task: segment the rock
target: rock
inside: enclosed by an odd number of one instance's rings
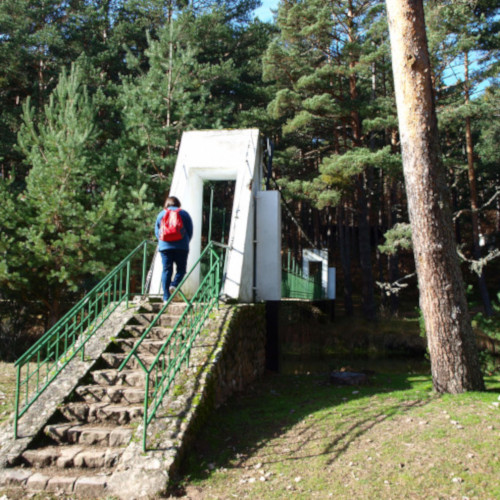
[[[23,459],[31,466],[39,468],[48,467],[52,465],[56,461],[59,456],[58,451],[51,448],[43,449],[26,450],[22,455]]]
[[[29,477],[31,476],[31,472],[27,470],[13,469],[15,470],[8,470],[5,475],[3,479],[3,484],[8,485],[20,485],[25,484]]]
[[[35,473],[30,477],[29,477],[26,483],[26,486],[31,490],[44,490],[50,478],[46,475],[39,473]]]
[[[74,487],[74,492],[79,495],[91,498],[98,498],[102,497],[106,490],[107,482],[107,476],[93,476],[89,477],[82,477],[78,478]]]
[[[63,468],[67,468],[73,466],[75,456],[83,450],[78,447],[62,447],[60,452],[60,456],[57,458],[56,463],[57,467]]]
[[[132,429],[127,429],[118,428],[110,432],[109,439],[109,445],[113,447],[121,446],[125,445],[129,443],[132,436]]]
[[[48,481],[47,488],[48,491],[56,492],[61,491],[67,493],[73,492],[73,487],[77,477],[59,476],[55,476]]]

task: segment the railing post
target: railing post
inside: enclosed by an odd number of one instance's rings
[[[208,238],[208,242],[212,241],[211,240],[212,227],[213,207],[213,201],[214,189],[213,185],[210,185],[211,192],[210,195],[210,208],[209,221]]]
[[[216,271],[216,278],[215,276],[216,284],[216,291],[215,289],[216,295],[216,299],[217,309],[219,309],[219,297],[221,285],[220,266],[221,268],[220,257],[217,262]]]
[[[19,402],[19,395],[20,389],[19,385],[20,383],[21,369],[21,365],[17,365],[16,376],[16,385],[15,402],[14,425],[14,439],[17,439],[18,435],[18,424]]]
[[[146,373],[145,389],[144,406],[143,429],[143,452],[146,452],[147,426],[148,426],[148,415],[149,395],[149,391],[150,373],[148,370]]]
[[[147,251],[147,242],[144,242],[143,259],[143,263],[142,272],[141,295],[143,295],[144,297],[145,291],[146,269]]]
[[[119,296],[120,304],[123,299],[123,268],[120,268],[119,277]]]
[[[126,276],[126,307],[128,310],[129,303],[130,283],[130,259],[127,263],[127,268],[126,266],[127,271]]]

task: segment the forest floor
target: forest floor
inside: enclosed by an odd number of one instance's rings
[[[371,375],[368,385],[339,387],[330,384],[328,375],[284,375],[268,374],[244,394],[234,397],[212,415],[197,437],[195,445],[190,451],[170,494],[170,498],[200,499],[330,499],[386,499],[498,499],[500,493],[500,377],[486,378],[487,392],[438,396],[433,392],[430,376],[419,374],[375,374]],[[13,364],[0,363],[1,412],[10,412],[15,387]],[[31,493],[31,499],[72,498]],[[6,490],[0,492],[0,499],[20,498]]]
[[[233,399],[217,412],[198,437],[195,447],[185,461],[173,496],[188,499],[314,499],[341,498],[354,499],[496,499],[500,498],[500,378],[487,378],[487,392],[438,396],[432,389],[431,376],[406,374],[375,374],[368,385],[357,387],[337,387],[330,384],[327,375],[268,375],[250,391]]]
[[[16,378],[14,364],[10,363],[0,362],[0,425],[11,416],[14,409],[14,402]]]

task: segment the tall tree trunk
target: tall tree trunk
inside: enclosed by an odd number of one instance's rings
[[[369,215],[369,204],[367,192],[367,175],[366,171],[358,175],[356,185],[358,200],[359,255],[362,274],[362,310],[365,317],[370,320],[374,319],[376,315],[376,310],[374,292],[374,284],[371,257],[371,245]],[[357,107],[353,106],[350,113],[354,147],[360,147],[362,142],[362,131],[361,118]],[[349,83],[349,97],[354,104],[358,97],[355,69],[357,62],[355,54],[350,51],[349,70],[350,68]],[[352,0],[349,0],[348,5],[348,22],[347,20],[349,40],[352,44],[355,40],[354,7]]]
[[[346,316],[353,316],[352,290],[351,267],[349,246],[349,237],[346,228],[345,211],[342,203],[338,205],[337,214],[337,226],[340,255],[343,274],[343,285],[344,305]]]
[[[167,97],[166,95],[167,105],[166,128],[170,128],[171,124],[172,94],[173,95],[172,83],[173,77],[173,30],[174,17],[173,12],[173,3],[170,3],[168,7],[168,17],[167,21],[169,26],[169,39],[168,46],[169,50],[168,61],[167,88]]]
[[[359,255],[362,278],[362,308],[363,314],[367,319],[372,320],[376,317],[376,310],[374,292],[374,285],[371,256],[371,245],[368,203],[366,193],[366,172],[359,175],[357,180],[358,208],[359,247]]]
[[[473,257],[477,260],[481,259],[481,250],[479,242],[479,232],[480,228],[477,195],[476,177],[475,175],[473,143],[471,127],[471,119],[468,114],[465,120],[466,146],[468,170],[468,176],[470,191],[471,214],[472,222],[473,248]],[[483,269],[478,277],[478,285],[482,300],[485,313],[488,317],[492,315],[493,311],[489,295]],[[465,103],[470,104],[469,72],[468,52],[464,53],[464,81]]]
[[[389,187],[387,214],[388,218],[388,227],[391,228],[398,222],[398,215],[396,207],[398,202],[397,181],[392,180]],[[399,259],[397,251],[396,253],[389,255],[388,260],[389,282],[394,283],[400,278],[399,273]],[[390,298],[390,309],[392,314],[396,314],[398,312],[399,304],[399,296],[395,293],[391,293]]]
[[[43,301],[47,309],[48,313],[46,320],[46,326],[45,324],[47,330],[54,326],[61,317],[61,294],[59,289],[55,289],[53,293],[49,293],[47,299],[44,299]]]
[[[460,218],[458,216],[455,220],[454,228],[455,232],[455,236],[457,244],[460,245],[462,241],[462,234],[460,222]],[[453,214],[459,210],[458,205],[458,190],[454,185],[451,189],[452,204],[452,208]]]
[[[435,110],[422,0],[386,0],[391,44],[392,60],[403,161],[403,165],[416,266],[420,293],[420,303],[425,322],[431,361],[434,388],[439,392],[459,393],[468,390],[483,390],[484,384],[479,363],[475,338],[472,330],[454,238],[448,191],[439,149],[437,122]]]

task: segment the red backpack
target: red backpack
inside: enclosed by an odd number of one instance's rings
[[[159,239],[163,241],[170,242],[177,241],[183,238],[183,223],[182,218],[180,214],[180,208],[171,210],[167,209],[165,214],[162,219],[160,225],[159,235]]]

